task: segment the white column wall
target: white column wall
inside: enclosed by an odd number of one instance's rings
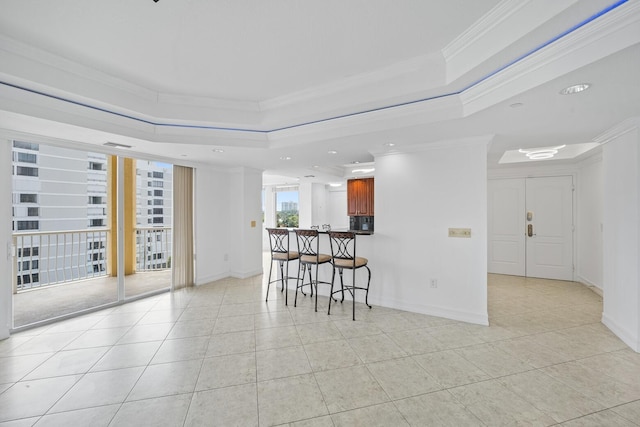
[[[12,322],[11,306],[13,277],[12,276],[12,259],[11,255],[12,235],[11,227],[12,221],[12,185],[11,142],[3,138],[0,142],[0,197],[2,208],[0,211],[0,340],[8,337]]]
[[[420,151],[380,156],[376,157],[375,210],[375,252],[371,266],[373,275],[370,301],[376,304],[480,324],[488,325],[487,300],[487,150],[488,137],[462,141],[448,141]],[[471,238],[448,238],[448,227],[472,228]],[[437,288],[431,288],[430,279],[437,279]]]
[[[267,228],[272,228],[276,226],[276,194],[274,185],[264,186],[264,203],[265,211],[264,213],[265,217],[264,224],[262,224],[262,247],[263,251],[270,251],[270,244],[268,238],[268,234],[265,229]]]
[[[324,184],[313,183],[312,186],[312,225],[331,224],[328,217],[327,194],[327,190]]]
[[[313,184],[309,182],[304,182],[299,184],[298,191],[298,200],[299,222],[299,228],[308,228],[312,225],[315,225],[313,221]]]
[[[299,228],[308,228],[314,225],[320,225],[329,223],[327,212],[327,191],[324,184],[312,183],[301,183],[299,186]]]
[[[640,151],[638,147],[640,139],[637,122],[631,129],[620,133],[603,146],[603,187],[604,191],[603,232],[603,276],[604,288],[603,323],[635,351],[640,351],[640,272],[639,268],[640,250]]]
[[[327,210],[326,208],[327,221],[333,229],[349,229],[349,217],[347,214],[347,198],[346,185],[344,185],[338,189],[331,189],[327,190],[326,199],[327,197]]]
[[[577,181],[577,219],[576,234],[577,266],[575,280],[588,285],[598,287],[601,291],[603,286],[602,259],[603,254],[602,249],[603,193],[602,156],[598,155],[590,158],[581,163],[578,172]]]
[[[230,266],[229,259],[231,232],[229,225],[230,215],[230,199],[229,188],[231,179],[229,173],[218,171],[205,167],[196,167],[195,172],[194,222],[196,255],[196,284],[199,285],[224,278],[229,276]]]
[[[262,273],[262,222],[261,205],[262,171],[242,167],[233,170],[230,175],[230,184],[228,188],[230,203],[228,207],[229,211],[228,223],[230,227],[229,253],[230,275],[239,278],[245,278]],[[255,221],[255,226],[251,226],[252,221]]]

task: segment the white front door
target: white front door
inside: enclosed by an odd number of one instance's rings
[[[558,177],[532,178],[526,179],[526,210],[527,228],[531,227],[531,233],[527,229],[526,246],[526,276],[564,280],[573,280],[573,199],[572,190],[573,184],[571,175]]]
[[[573,280],[573,181],[571,176],[489,180],[488,187],[488,233],[488,272],[493,273],[564,280]]]
[[[492,273],[526,276],[525,253],[525,219],[523,213],[525,209],[525,179],[502,179],[488,181],[488,217],[489,221],[488,228],[488,271]]]

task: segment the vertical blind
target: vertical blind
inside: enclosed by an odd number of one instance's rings
[[[193,226],[193,169],[188,167],[173,165],[173,203],[174,207],[173,218],[173,228],[172,283],[173,289],[179,289],[188,286],[194,285],[194,249]]]

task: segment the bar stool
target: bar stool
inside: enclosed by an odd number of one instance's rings
[[[298,278],[289,276],[288,269],[289,262],[299,258],[298,252],[290,251],[289,242],[289,230],[284,228],[267,228],[269,236],[271,255],[271,260],[268,281],[267,293],[265,301],[268,301],[268,295],[270,284],[279,280],[281,281],[282,285],[281,293],[285,288],[285,278],[288,284],[288,279]],[[280,271],[280,279],[271,280],[272,269],[274,260],[279,263]],[[288,291],[285,295],[285,305],[288,305]]]
[[[346,288],[349,293],[351,293],[353,301],[353,319],[355,322],[355,294],[356,290],[366,290],[365,303],[371,310],[371,305],[368,304],[368,295],[371,276],[371,271],[367,265],[368,261],[365,257],[356,257],[356,234],[352,232],[331,232],[330,230],[329,234],[332,257],[333,270],[329,300],[329,306],[328,313],[330,316],[331,303],[334,293],[342,292],[342,297],[341,304],[344,300],[344,294],[345,288],[343,280],[343,270],[347,269],[352,271],[352,286]],[[363,267],[368,270],[368,279],[366,287],[360,287],[356,286],[356,270]],[[341,290],[334,291],[334,283],[336,268],[340,274]]]
[[[302,293],[306,296],[303,290],[304,286],[310,286],[310,294],[312,298],[314,294],[314,285],[315,287],[315,310],[317,313],[317,305],[318,291],[317,287],[319,283],[331,284],[330,282],[322,281],[318,281],[318,268],[321,264],[330,263],[333,258],[329,255],[319,253],[319,233],[317,229],[309,230],[296,230],[298,252],[300,257],[299,264],[298,278],[294,303],[294,307],[297,306],[297,299],[298,289],[300,288]],[[304,284],[304,275],[308,271],[309,282]],[[312,279],[312,269],[315,265],[315,279]],[[300,270],[303,273],[300,275]]]

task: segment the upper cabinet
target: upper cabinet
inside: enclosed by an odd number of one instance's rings
[[[374,178],[363,178],[361,179],[352,179],[347,181],[347,200],[348,216],[374,216]]]

